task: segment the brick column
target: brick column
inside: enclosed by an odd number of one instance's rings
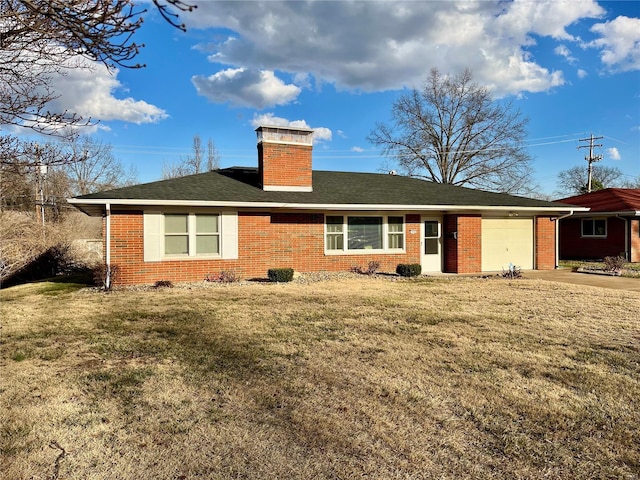
[[[537,270],[553,270],[556,266],[556,233],[557,221],[553,221],[551,217],[547,216],[537,216],[534,224],[535,232],[535,263],[534,268]]]
[[[443,221],[445,256],[445,271],[451,273],[476,273],[481,272],[482,268],[481,248],[482,234],[482,220],[481,215],[461,214],[463,215],[445,215]]]

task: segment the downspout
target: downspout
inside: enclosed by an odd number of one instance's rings
[[[554,221],[556,221],[555,244],[555,269],[558,269],[559,265],[559,221],[563,219],[571,216],[574,214],[574,210],[571,210],[569,213],[556,218]]]
[[[105,289],[109,290],[111,286],[111,257],[110,253],[111,243],[111,219],[110,221],[111,212],[110,203],[106,203],[105,206],[106,215],[105,218],[105,247],[106,251],[105,256],[105,265],[106,265],[104,282],[105,280]]]
[[[621,215],[616,215],[616,219],[617,218],[621,219],[624,223],[625,229],[624,237],[625,241],[624,253],[625,251],[625,260],[630,262],[631,258],[631,253],[629,249],[629,241],[630,237],[629,222],[626,218],[619,216]]]

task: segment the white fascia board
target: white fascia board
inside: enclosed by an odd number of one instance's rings
[[[601,216],[640,216],[640,211],[629,210],[625,211],[612,211],[608,212],[590,211],[590,209],[586,212],[577,209],[575,210],[581,212],[576,215],[579,216],[588,216],[592,217]]]
[[[112,208],[116,205],[129,206],[177,206],[200,207],[266,208],[288,209],[360,211],[366,210],[381,211],[454,211],[477,212],[487,211],[504,212],[514,211],[523,212],[588,212],[589,208],[572,206],[544,207],[494,206],[472,205],[418,205],[376,204],[315,204],[268,202],[207,201],[171,200],[99,199],[76,199],[72,198],[67,201],[73,205],[100,205],[111,204]]]

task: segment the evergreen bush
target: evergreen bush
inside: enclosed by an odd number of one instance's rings
[[[416,263],[412,264],[398,264],[396,268],[396,273],[401,276],[406,277],[412,277],[417,276],[421,274],[421,265]]]
[[[268,278],[271,282],[289,282],[293,280],[294,272],[293,268],[273,268],[268,270],[267,274]]]

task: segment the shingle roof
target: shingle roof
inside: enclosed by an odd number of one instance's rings
[[[418,206],[437,205],[457,207],[466,206],[498,206],[548,209],[566,207],[558,203],[431,182],[405,176],[382,174],[326,171],[313,171],[313,192],[263,191],[259,184],[258,172],[256,168],[233,167],[210,172],[116,189],[77,197],[71,202],[80,207],[84,200],[90,203],[126,200],[130,204],[135,200],[208,202],[269,203],[304,205],[390,205]]]
[[[634,213],[640,211],[640,189],[608,188],[588,193],[559,200],[557,200],[563,203],[582,206],[591,208],[590,212],[627,212]]]

